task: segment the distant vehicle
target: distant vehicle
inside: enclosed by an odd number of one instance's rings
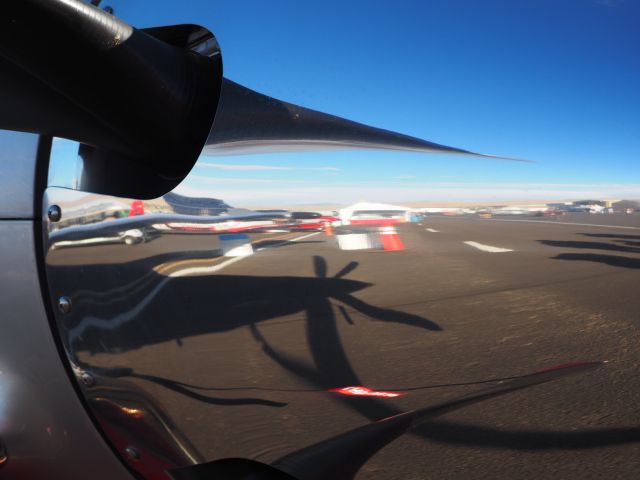
[[[535,216],[538,217],[556,217],[565,215],[566,212],[562,210],[556,209],[548,209],[550,210],[536,212]]]
[[[592,209],[587,207],[580,207],[575,206],[571,207],[567,207],[566,211],[572,213],[592,213]]]
[[[320,230],[324,228],[328,222],[332,226],[340,226],[340,219],[332,215],[326,215],[316,212],[291,212],[291,218],[293,221],[292,229],[300,229],[311,230],[316,229]]]
[[[52,243],[51,249],[69,248],[103,244],[123,243],[127,245],[132,245],[144,242],[148,237],[144,230],[138,229],[129,229],[115,234],[111,236],[91,237],[78,240],[61,240]]]
[[[75,225],[83,225],[102,222],[106,220],[116,219],[126,217],[128,209],[123,203],[97,200],[89,202],[81,207],[66,213],[66,214],[54,228],[60,229]]]
[[[280,209],[257,209],[259,210],[255,210],[255,212],[263,213],[276,214],[287,214],[289,213],[288,210]]]
[[[291,214],[291,218],[295,220],[314,220],[319,218],[322,217],[322,214],[315,212],[292,212]]]

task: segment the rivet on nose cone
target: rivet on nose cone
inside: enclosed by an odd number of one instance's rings
[[[58,303],[58,308],[61,313],[66,314],[70,312],[71,310],[72,305],[71,300],[69,297],[64,297],[64,296],[59,298]]]
[[[140,455],[138,451],[133,447],[129,446],[125,448],[125,452],[127,456],[130,460],[136,460],[136,461],[140,459]]]
[[[93,386],[95,382],[95,380],[93,376],[89,373],[85,372],[83,372],[80,377],[80,380],[84,386],[89,387]]]
[[[51,205],[48,209],[47,213],[48,219],[52,222],[58,222],[61,218],[61,213],[62,215],[61,208],[57,205]]]

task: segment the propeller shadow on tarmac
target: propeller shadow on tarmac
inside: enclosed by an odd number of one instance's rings
[[[262,343],[264,353],[284,368],[319,388],[313,389],[323,391],[328,388],[361,384],[358,376],[353,369],[340,339],[331,299],[336,299],[374,320],[409,325],[432,331],[442,330],[437,324],[427,319],[408,313],[374,306],[353,297],[352,293],[370,286],[372,284],[341,278],[356,270],[358,262],[350,262],[332,277],[327,277],[327,264],[323,257],[313,256],[313,264],[316,277],[271,277],[216,275],[171,278],[147,279],[148,285],[137,288],[135,304],[145,304],[143,309],[130,312],[130,319],[121,323],[116,318],[111,325],[108,318],[98,326],[93,322],[74,342],[75,350],[105,351],[117,353],[174,339],[180,343],[185,337],[226,331],[248,326],[256,340]],[[298,312],[306,312],[306,329],[308,344],[315,366],[305,365],[270,346],[259,332],[257,325],[261,322]],[[260,405],[281,408],[285,403],[259,398],[217,398],[197,392],[203,388],[153,375],[139,374],[128,368],[103,369],[75,360],[82,366],[104,376],[115,378],[130,377],[152,382],[193,399],[213,405]],[[346,402],[355,407],[369,419],[375,419],[399,413],[395,409],[378,400],[345,398]],[[171,316],[175,298],[190,298],[190,304],[200,308],[183,308],[179,315]],[[158,285],[163,286],[164,294],[159,294]],[[344,307],[339,310],[348,318]],[[104,304],[113,307],[112,301]]]
[[[173,340],[180,344],[184,338],[199,335],[224,332],[297,313],[305,313],[314,320],[308,322],[311,330],[318,329],[320,334],[325,327],[317,327],[323,324],[336,324],[330,300],[337,300],[377,321],[411,325],[425,330],[436,331],[441,329],[437,324],[425,318],[396,310],[380,308],[357,299],[353,294],[373,284],[342,278],[357,268],[358,262],[350,262],[332,277],[326,277],[326,261],[317,255],[313,259],[316,277],[287,276],[207,275],[163,276],[148,268],[153,259],[127,263],[127,282],[120,278],[101,275],[102,265],[87,266],[84,270],[95,269],[95,273],[85,274],[95,282],[88,291],[86,285],[80,285],[74,290],[86,292],[76,301],[75,321],[69,321],[69,340],[75,351],[110,352],[120,353],[145,346]],[[61,267],[53,275],[65,276],[65,283],[76,280]],[[315,343],[312,349],[322,349]]]
[[[331,295],[313,297],[305,306],[307,315],[305,328],[308,346],[312,357],[312,364],[298,360],[272,346],[259,330],[255,323],[249,326],[254,337],[262,346],[264,353],[282,367],[305,381],[326,390],[340,387],[361,385],[362,381],[351,365],[341,340],[331,298],[338,300],[373,320],[410,325],[416,327],[433,331],[442,330],[437,324],[421,317],[407,313],[373,306],[358,299],[346,292],[332,292]],[[342,401],[355,408],[368,419],[375,419],[397,413],[397,411],[385,403],[373,398],[361,398],[339,397]],[[321,256],[313,256],[315,275],[320,279],[327,279],[327,262]],[[336,279],[353,271],[357,266],[357,262],[351,262],[332,278]],[[354,324],[345,308],[340,305],[338,309],[343,315],[348,324]]]
[[[614,242],[625,245],[633,247],[640,247],[640,235],[616,234],[608,234],[588,233],[584,233],[581,235],[589,237],[607,239]]]
[[[521,430],[515,431],[443,421],[429,421],[407,433],[429,441],[485,448],[500,448],[523,450],[585,449],[640,441],[640,428],[618,428],[569,431],[531,431]],[[330,389],[350,385],[362,385],[362,381],[352,367],[343,348],[337,328],[335,317],[329,313],[331,307],[329,303],[319,302],[309,306],[306,327],[307,339],[312,355],[312,363],[303,362],[279,350],[266,339],[255,324],[250,325],[253,336],[261,344],[265,354],[285,369],[304,381],[325,389]],[[336,396],[337,400],[372,421],[401,414],[400,410],[384,400],[368,397]],[[377,308],[351,300],[343,302],[367,315],[375,316]],[[326,265],[321,258],[315,257],[316,275],[326,275]]]

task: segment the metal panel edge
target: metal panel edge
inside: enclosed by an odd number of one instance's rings
[[[0,437],[6,448],[8,460],[0,468],[0,478],[50,478],[112,480],[132,478],[104,442],[94,427],[70,383],[54,343],[41,299],[34,251],[33,222],[27,221],[0,222],[0,281],[3,287],[0,296],[0,307],[2,311],[0,343]]]
[[[0,130],[0,176],[4,179],[0,193],[0,219],[28,219],[33,218],[34,212],[33,200],[34,196],[34,188],[33,181],[36,164],[36,153],[39,147],[39,136],[32,134]]]

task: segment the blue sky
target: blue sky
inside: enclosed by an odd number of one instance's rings
[[[640,197],[640,2],[633,0],[534,0],[348,1],[301,2],[297,1],[155,1],[152,8],[147,1],[121,0],[111,2],[117,14],[137,27],[184,22],[200,23],[214,31],[221,45],[226,76],[263,94],[372,125],[475,151],[535,160],[534,165],[456,156],[379,152],[316,152],[204,158],[181,187],[184,192],[208,192],[237,203],[322,202],[429,200],[484,200],[513,198]]]

